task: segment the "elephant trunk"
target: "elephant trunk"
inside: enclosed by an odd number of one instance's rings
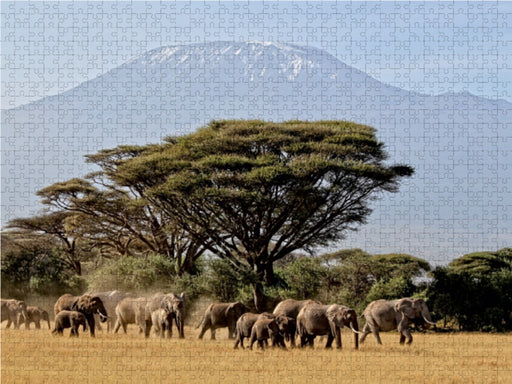
[[[358,349],[359,345],[359,333],[357,318],[354,318],[350,324],[350,328],[351,328],[354,334],[354,337],[355,349]]]

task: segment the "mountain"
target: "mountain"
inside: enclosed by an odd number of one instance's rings
[[[452,256],[471,246],[471,250],[483,248],[496,249],[503,244],[512,244],[512,163],[510,153],[512,141],[512,104],[502,100],[491,100],[464,93],[449,93],[433,96],[410,92],[384,84],[317,48],[266,42],[213,42],[161,47],[150,51],[98,77],[56,96],[51,96],[17,108],[2,111],[2,221],[31,214],[42,208],[35,195],[36,190],[55,182],[82,176],[91,170],[82,155],[122,144],[142,144],[160,141],[164,136],[189,133],[213,119],[315,120],[338,119],[354,121],[374,126],[390,154],[390,161],[408,163],[416,168],[415,176],[402,186],[399,193],[376,202],[376,209],[367,226],[347,240],[362,248],[408,252],[421,256],[427,253],[431,259]]]

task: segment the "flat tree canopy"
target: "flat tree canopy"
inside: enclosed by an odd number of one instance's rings
[[[273,284],[273,263],[297,249],[309,250],[342,239],[348,230],[353,230],[363,223],[371,211],[369,204],[384,191],[397,192],[399,179],[413,175],[413,169],[406,165],[385,165],[387,155],[371,127],[344,121],[325,121],[313,122],[293,121],[281,123],[235,120],[231,121],[216,121],[190,135],[170,138],[160,146],[149,146],[148,151],[119,165],[116,180],[121,185],[137,185],[146,188],[150,201],[173,217],[193,236],[211,241],[210,250],[219,256],[232,262],[239,271],[252,273],[256,308],[262,308],[263,282]]]

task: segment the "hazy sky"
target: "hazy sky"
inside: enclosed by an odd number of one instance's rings
[[[1,1],[2,108],[10,108],[62,92],[105,72],[157,46],[220,40],[237,41],[272,41],[312,46],[324,49],[344,62],[361,70],[384,82],[409,90],[431,94],[466,91],[493,99],[500,98],[512,101],[512,2],[321,2],[317,1],[283,2],[261,1],[218,2],[193,1],[181,2],[101,2]]]

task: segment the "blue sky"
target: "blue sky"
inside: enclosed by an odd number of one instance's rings
[[[108,71],[132,58],[158,46],[219,40],[240,41],[277,41],[321,48],[345,62],[386,83],[405,89],[428,94],[466,91],[494,99],[500,98],[512,101],[512,2],[318,2],[272,2],[268,1],[220,2],[189,1],[185,2],[46,2],[17,2],[2,1],[1,40],[1,56],[2,108],[10,108],[62,92]]]

